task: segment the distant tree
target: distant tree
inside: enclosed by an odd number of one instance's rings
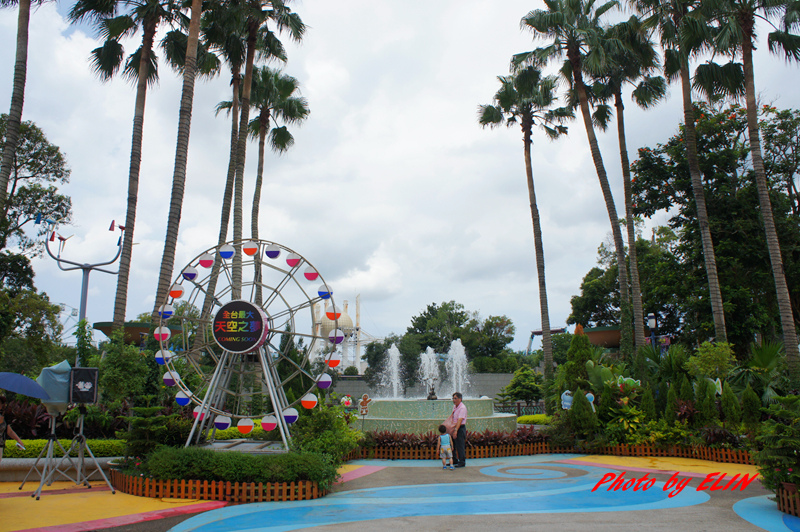
[[[450,347],[452,341],[461,337],[471,317],[462,304],[452,301],[439,304],[432,303],[428,305],[425,311],[411,319],[411,325],[407,328],[405,336],[413,335],[420,346],[424,349],[429,346],[438,353],[446,353]]]
[[[104,401],[109,402],[120,400],[125,400],[133,402],[136,398],[144,393],[149,371],[145,358],[140,352],[138,347],[124,343],[124,334],[122,329],[116,329],[111,334],[111,340],[102,345],[106,353],[100,365],[100,391],[103,396]]]
[[[349,366],[344,370],[343,375],[348,376],[356,376],[360,373],[359,372],[358,368],[355,366]]]
[[[692,376],[700,378],[724,378],[734,366],[735,362],[735,358],[730,344],[723,342],[712,343],[710,342],[704,342],[698,349],[696,354],[690,357],[686,364],[686,368]]]
[[[0,253],[0,289],[15,293],[21,290],[34,288],[34,272],[29,259],[23,255],[4,251]]]
[[[542,398],[542,385],[544,381],[543,375],[535,372],[530,367],[524,366],[516,370],[510,382],[502,391],[504,395],[515,401],[524,401],[529,405]]]
[[[49,226],[45,224],[40,225],[37,233],[32,237],[25,233],[26,227],[32,226],[38,217],[54,220],[61,224],[70,224],[72,213],[71,198],[59,193],[58,186],[69,182],[70,171],[65,158],[59,148],[48,141],[43,131],[31,121],[25,121],[20,124],[19,136],[6,189],[6,199],[0,220],[0,250],[12,243],[20,248],[23,252],[35,255],[39,254],[44,250],[43,238]],[[8,116],[4,114],[0,116],[0,145],[4,142],[8,120]]]

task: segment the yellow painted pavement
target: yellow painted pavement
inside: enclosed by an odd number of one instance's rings
[[[0,532],[9,532],[35,528],[78,523],[95,520],[116,518],[148,512],[168,510],[187,506],[208,501],[177,499],[158,499],[128,495],[120,492],[113,495],[104,482],[91,482],[92,489],[70,482],[53,482],[51,486],[45,486],[39,501],[29,495],[12,497],[7,495],[32,493],[39,487],[39,481],[25,483],[23,491],[19,490],[20,482],[0,482]],[[363,466],[345,464],[339,468],[339,473],[343,474],[358,469]]]
[[[757,468],[751,465],[733,464],[694,459],[666,457],[622,457],[602,455],[589,455],[572,459],[578,461],[606,464],[616,469],[637,468],[662,470],[663,471],[707,474],[716,472],[725,473],[729,475],[744,474],[751,476],[757,473]]]

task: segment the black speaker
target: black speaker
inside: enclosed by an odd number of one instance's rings
[[[98,368],[86,368],[80,367],[71,369],[69,391],[69,403],[75,403],[92,404],[97,402],[98,396],[98,380],[99,372]]]

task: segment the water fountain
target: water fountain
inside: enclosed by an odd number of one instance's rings
[[[452,395],[456,390],[464,394],[463,401],[468,410],[468,430],[478,432],[489,430],[510,432],[516,428],[516,416],[512,414],[503,414],[495,413],[493,408],[494,400],[486,397],[478,398],[469,397],[467,363],[466,354],[460,340],[454,340],[445,359],[445,377],[441,378],[440,371],[439,355],[428,347],[421,357],[419,376],[429,395],[433,387],[438,386],[443,392],[440,399],[404,398],[400,392],[400,352],[394,344],[389,350],[386,366],[381,383],[384,389],[391,393],[390,397],[374,399],[370,404],[368,414],[363,420],[363,431],[392,431],[421,434],[437,430],[438,425],[450,415],[453,408]]]

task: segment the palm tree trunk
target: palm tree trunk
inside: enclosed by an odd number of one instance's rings
[[[253,199],[251,218],[251,235],[254,240],[259,239],[259,233],[258,229],[261,193],[263,177],[266,137],[269,125],[269,120],[268,111],[262,110],[259,120],[260,124],[259,131],[259,149],[257,174]],[[260,254],[256,254],[254,263],[256,284],[255,289],[255,303],[260,306],[262,301],[261,270]]]
[[[530,116],[523,118],[522,128],[524,137],[524,156],[534,238],[538,282],[539,286],[539,296],[542,331],[542,340],[544,356],[544,370],[545,380],[549,382],[552,378],[553,368],[552,342],[550,330],[549,309],[547,297],[545,277],[545,264],[540,221],[534,186],[531,158],[531,133],[532,121]]]
[[[620,89],[615,94],[615,102],[617,121],[619,145],[624,187],[628,249],[631,280],[631,298],[633,310],[634,332],[634,346],[636,350],[645,345],[644,322],[644,313],[638,266],[638,259],[636,249],[636,240],[635,227],[632,209],[632,198],[630,168],[626,140],[624,117],[624,106]]]
[[[6,126],[6,136],[0,166],[0,205],[4,210],[7,196],[8,183],[14,163],[14,156],[17,148],[23,107],[26,78],[30,11],[31,0],[19,0],[18,13],[18,22],[16,52],[12,94],[9,115]],[[6,243],[4,238],[0,244],[0,248],[4,248]]]
[[[158,307],[167,301],[167,294],[172,278],[182,207],[186,176],[186,169],[192,112],[194,88],[197,66],[197,53],[202,5],[202,0],[192,0],[191,9],[191,15],[187,45],[178,127],[175,162],[173,173],[173,184],[167,226],[164,251],[162,257],[158,285],[153,314],[155,320],[157,316]]]
[[[230,221],[231,207],[234,185],[236,158],[236,150],[238,142],[239,97],[240,75],[240,65],[232,65],[232,85],[231,132],[229,152],[229,163],[227,171],[226,184],[223,196],[220,221],[220,227],[218,237],[218,246],[223,245],[227,240],[227,235]],[[215,259],[204,296],[203,306],[201,315],[204,320],[209,317],[212,305],[221,266],[219,257],[215,257]],[[196,335],[196,345],[200,340],[200,335]]]
[[[727,337],[723,304],[717,269],[713,243],[711,235],[697,150],[694,109],[691,94],[691,84],[688,64],[688,60],[682,59],[680,71],[684,113],[684,140],[693,193],[695,201],[708,282],[712,314],[715,328],[715,341],[720,342],[727,342]]]
[[[147,89],[147,81],[153,42],[158,22],[152,18],[144,23],[142,46],[138,70],[137,89],[133,122],[132,143],[129,167],[127,207],[126,217],[114,307],[113,328],[123,327],[126,315],[127,295],[130,269],[132,258],[132,250],[138,197],[139,179],[143,137],[143,126]]]
[[[775,226],[764,165],[761,151],[752,58],[752,43],[750,35],[743,35],[742,44],[748,131],[760,207],[776,291],[787,363],[790,376],[793,381],[800,381],[800,352],[798,348],[797,337],[792,307],[785,275],[780,246]]]
[[[235,175],[233,225],[235,246],[239,246],[232,260],[232,299],[241,299],[242,271],[242,264],[241,247],[243,224],[243,177],[245,164],[251,93],[258,24],[254,19],[249,19],[248,24],[247,56],[246,54],[244,85],[242,89],[242,98],[240,112],[240,118]]]
[[[611,226],[618,263],[618,278],[620,293],[621,323],[621,344],[620,348],[622,359],[630,359],[632,355],[631,322],[627,269],[624,245],[619,224],[619,220],[616,210],[613,197],[592,122],[584,83],[582,79],[580,60],[575,59],[576,54],[571,51],[568,55],[572,64],[575,87],[579,100],[583,120],[594,164],[604,198]]]

